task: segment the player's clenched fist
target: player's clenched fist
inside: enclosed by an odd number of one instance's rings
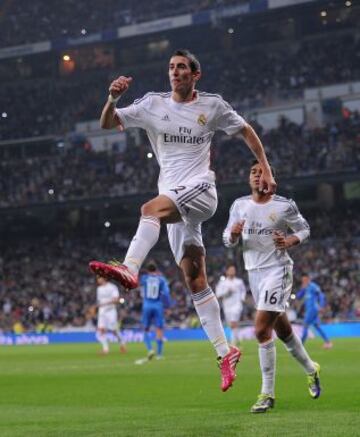
[[[286,242],[286,238],[284,233],[280,231],[276,230],[274,230],[273,233],[273,239],[276,249],[281,249],[283,250],[287,248]]]
[[[126,92],[130,85],[133,79],[130,77],[121,76],[112,82],[109,88],[109,92],[110,94],[113,98],[117,98],[121,96],[122,94]]]
[[[231,238],[232,242],[235,242],[240,236],[243,230],[245,222],[245,220],[242,220],[242,221],[235,223],[231,228]]]

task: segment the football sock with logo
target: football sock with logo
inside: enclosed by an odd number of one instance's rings
[[[123,264],[127,266],[132,272],[137,274],[144,260],[149,252],[159,239],[160,231],[160,221],[157,217],[149,216],[141,216],[137,231],[130,244]]]
[[[300,364],[304,368],[305,372],[309,374],[315,372],[315,368],[313,363],[298,336],[294,333],[293,333],[283,341],[286,348],[291,354]]]
[[[214,347],[219,357],[224,357],[230,350],[229,346],[226,339],[225,334],[220,315],[220,309],[218,301],[214,293],[209,286],[205,290],[192,294],[195,308],[203,328]]]
[[[275,378],[276,368],[276,351],[275,344],[273,339],[272,339],[264,343],[258,345],[259,358],[260,366],[262,374],[262,383],[261,394],[266,394],[270,395],[274,397]]]

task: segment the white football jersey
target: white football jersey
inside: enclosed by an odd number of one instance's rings
[[[216,295],[218,298],[222,298],[222,303],[225,311],[233,309],[237,309],[242,306],[242,302],[245,300],[246,294],[246,288],[244,283],[242,279],[236,277],[234,278],[228,278],[220,279],[216,287]]]
[[[230,239],[231,228],[235,223],[245,220],[244,228],[242,234],[243,256],[246,270],[266,268],[276,265],[294,264],[286,250],[282,250],[276,249],[273,240],[273,233],[276,229],[287,234],[290,228],[301,242],[308,238],[310,234],[310,229],[307,222],[300,213],[294,201],[281,196],[275,195],[266,203],[258,203],[253,200],[251,195],[236,199],[231,207],[229,220],[223,235],[224,244],[229,247],[235,246],[237,242],[231,244]]]
[[[106,283],[106,284],[98,286],[97,289],[97,303],[99,304],[103,304],[109,302],[114,299],[119,299],[119,291],[116,285],[113,284],[109,282]],[[99,312],[109,312],[117,309],[115,304],[108,304],[110,305],[106,305],[99,307]]]
[[[246,124],[244,119],[233,110],[231,106],[218,95],[197,91],[197,96],[193,101],[185,103],[176,103],[171,96],[171,92],[165,93],[150,92],[140,99],[136,100],[130,106],[115,110],[125,128],[136,127],[145,129],[160,167],[159,188],[160,192],[177,187],[191,181],[199,180],[211,183],[215,182],[215,175],[210,169],[210,147],[212,138],[216,130],[223,130],[229,135],[235,134]]]

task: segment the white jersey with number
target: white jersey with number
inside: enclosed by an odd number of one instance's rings
[[[307,222],[300,213],[294,201],[281,196],[275,195],[266,203],[258,203],[254,201],[251,195],[236,199],[230,210],[230,215],[228,223],[223,235],[223,239],[226,246],[231,247],[237,244],[237,242],[232,243],[230,240],[231,229],[234,224],[244,220],[245,222],[242,234],[243,256],[246,270],[262,269],[274,266],[293,264],[293,262],[286,250],[282,250],[276,249],[273,240],[273,233],[275,230],[284,232],[286,235],[290,229],[298,238],[301,242],[308,238],[310,234],[310,229]]]
[[[234,309],[242,308],[242,304],[245,299],[246,295],[246,288],[244,283],[242,279],[236,277],[234,278],[228,278],[220,279],[216,287],[216,295],[218,298],[222,298],[222,303],[224,311],[230,311]]]
[[[160,167],[159,184],[160,192],[198,180],[214,184],[215,178],[214,174],[210,169],[210,147],[212,138],[216,130],[223,130],[229,135],[235,134],[246,125],[244,119],[233,110],[231,106],[218,95],[196,91],[196,97],[193,101],[185,103],[176,103],[171,96],[171,92],[165,93],[150,92],[126,108],[117,109],[116,112],[125,128],[136,127],[145,129]]]
[[[97,303],[101,305],[110,302],[115,299],[119,300],[119,291],[116,285],[109,282],[107,284],[101,285],[97,287]],[[116,312],[116,305],[113,303],[99,307],[99,315],[103,314],[107,314],[112,312]]]

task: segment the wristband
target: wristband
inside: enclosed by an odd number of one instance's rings
[[[112,103],[116,104],[120,98],[120,96],[116,97],[114,97],[110,94],[109,93],[108,100],[111,104]]]

